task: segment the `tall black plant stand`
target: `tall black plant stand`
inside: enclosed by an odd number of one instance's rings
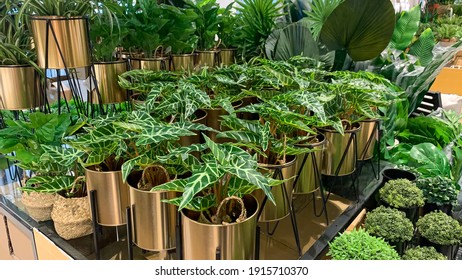
[[[312,192],[313,205],[313,209],[315,217],[320,217],[324,212],[324,215],[326,220],[326,224],[329,225],[329,222],[327,210],[327,198],[324,193],[324,189],[322,177],[319,169],[317,165],[317,160],[316,153],[312,153],[311,156],[312,164],[316,182],[318,182],[322,202],[322,206],[321,211],[317,214],[316,203],[316,190]],[[293,186],[295,187],[306,163],[310,154],[306,153],[303,158],[302,163],[297,173]],[[292,208],[294,208],[293,201],[292,202]]]
[[[79,115],[89,116],[90,114],[95,115],[95,113],[90,101],[93,95],[92,90],[95,90],[97,98],[99,99],[99,114],[105,114],[104,107],[102,106],[101,97],[95,75],[94,63],[82,68],[88,71],[89,88],[87,93],[83,92],[80,85],[76,69],[68,67],[68,63],[64,57],[62,48],[59,44],[55,29],[52,24],[52,21],[59,20],[69,20],[63,17],[64,18],[57,18],[35,19],[38,20],[45,20],[46,24],[45,65],[44,69],[45,77],[45,81],[42,86],[42,89],[46,96],[47,88],[52,79],[48,78],[47,72],[56,70],[56,83],[58,107],[58,114],[61,114],[61,98],[63,98],[68,112],[71,111],[65,94],[63,81],[67,80],[72,97],[74,101],[76,110]],[[59,53],[64,65],[63,69],[49,69],[49,41],[50,35],[56,44]],[[89,17],[84,17],[86,24],[86,32],[87,42],[89,42],[88,48],[91,61],[93,58],[90,36]],[[87,94],[87,106],[85,106],[85,94]],[[50,105],[47,100],[48,109],[50,112]],[[65,76],[60,75],[64,69]]]
[[[97,195],[96,190],[90,190],[89,194],[90,198],[90,205],[92,221],[93,233],[93,242],[95,253],[95,257],[96,261],[101,259],[100,237],[101,231],[102,229],[97,220],[98,218],[97,202],[96,195]]]
[[[381,169],[381,164],[380,166],[381,158],[380,153],[381,141],[382,135],[381,137],[382,132],[380,124],[380,120],[376,120],[373,127],[373,131],[371,135],[368,139],[364,150],[358,159],[359,163],[358,165],[359,171],[359,175],[357,176],[361,175],[363,167],[368,163],[371,165],[372,171],[375,178],[375,179],[379,180],[380,175],[379,173]],[[375,167],[373,160],[374,162],[374,156],[370,159],[365,159],[366,155],[366,153],[372,144],[374,137],[375,133],[377,136],[377,144],[379,151],[378,149],[377,156],[377,164]],[[377,167],[377,170],[374,168]]]
[[[335,170],[334,175],[329,175],[323,174],[325,181],[329,181],[329,178],[334,178],[338,179],[339,177],[343,182],[343,178],[351,177],[351,183],[350,188],[354,193],[355,201],[358,202],[359,200],[359,191],[357,183],[357,180],[359,176],[359,170],[358,166],[359,166],[358,156],[357,137],[356,133],[351,133],[344,151],[343,152],[340,162]],[[339,175],[340,171],[342,167],[345,162],[346,157],[350,148],[353,148],[354,150],[356,162],[354,171],[350,174],[344,175]],[[330,184],[326,198],[326,202],[330,196],[332,192],[332,184]]]
[[[287,190],[286,183],[284,182],[280,185],[282,185],[284,199],[286,200],[287,205],[289,205],[289,215],[291,219],[292,227],[297,248],[299,257],[302,255],[302,251],[300,241],[298,228],[295,213],[291,199],[289,198],[289,194]],[[283,167],[273,167],[270,169],[274,169],[273,179],[285,181],[285,180],[290,178],[285,178],[282,171]],[[269,198],[265,195],[257,217],[258,222],[260,218],[268,199]],[[273,231],[269,235],[273,234],[280,221],[278,221]],[[259,230],[259,227],[256,228]],[[259,237],[259,233],[257,236]],[[259,252],[258,255],[259,257]]]

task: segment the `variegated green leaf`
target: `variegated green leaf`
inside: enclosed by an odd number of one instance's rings
[[[162,191],[167,191],[184,192],[186,186],[188,181],[187,179],[176,179],[171,181],[157,186],[151,189],[151,192]]]
[[[208,194],[210,195],[194,197],[188,204],[183,207],[184,208],[192,211],[199,212],[205,211],[211,207],[216,206],[216,202],[215,195],[213,194]],[[165,202],[178,206],[179,208],[183,200],[180,198],[176,198],[168,200],[163,200],[161,201]]]
[[[44,152],[48,154],[50,159],[51,160],[62,166],[69,167],[69,166],[73,166],[75,162],[77,162],[82,156],[83,158],[84,153],[83,151],[75,149],[71,147],[60,147],[56,146],[42,145]]]
[[[209,186],[217,182],[224,174],[223,170],[221,170],[217,163],[212,161],[209,161],[204,164],[199,171],[195,173],[189,178],[183,194],[183,198],[179,206],[180,210],[190,203],[195,196],[200,192]]]
[[[139,135],[135,145],[139,146],[148,145],[170,140],[178,140],[180,136],[190,136],[196,134],[186,129],[177,128],[179,127],[169,126],[164,125],[162,126],[152,127],[152,128],[144,131]]]
[[[21,190],[28,192],[32,191],[39,192],[52,193],[56,193],[65,190],[69,190],[72,188],[75,178],[71,176],[34,176],[39,178],[31,179],[35,178],[33,177],[27,181],[25,186]]]

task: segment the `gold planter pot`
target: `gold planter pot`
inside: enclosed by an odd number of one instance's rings
[[[225,109],[221,108],[212,108],[210,109],[205,109],[206,113],[207,111],[206,124],[207,126],[214,129],[218,131],[224,131],[227,129],[221,127],[221,116],[226,115],[228,115],[228,113]],[[223,143],[228,141],[229,139],[228,140],[224,138],[218,138],[216,137],[217,133],[212,131],[206,131],[206,135],[213,141],[219,143]],[[234,108],[235,109],[236,109],[242,106],[243,102],[242,99],[241,101],[237,101],[232,104]]]
[[[282,165],[260,164],[261,169],[259,170],[263,173],[271,172],[273,174],[278,169],[280,170],[284,179],[290,179],[285,182],[285,192],[282,184],[272,187],[271,191],[274,197],[276,204],[268,200],[266,202],[261,211],[259,222],[269,222],[278,221],[290,215],[290,208],[291,206],[294,177],[296,174],[296,156],[287,156],[287,163]],[[253,193],[261,206],[265,196],[263,190],[255,190]],[[273,177],[276,179],[282,179],[279,173],[279,176]]]
[[[306,154],[302,154],[297,156],[296,165],[296,171],[298,175],[296,179],[295,178],[294,194],[306,194],[311,193],[317,190],[320,186],[320,180],[316,176],[321,176],[322,160],[323,154],[325,147],[326,141],[324,135],[318,134],[316,137],[316,141],[308,144],[300,145],[300,147],[313,149],[313,152]]]
[[[196,51],[197,55],[197,58],[196,65],[201,68],[206,66],[210,68],[213,68],[219,65],[220,65],[220,51],[218,50],[212,50],[210,51]]]
[[[172,71],[179,71],[183,70],[190,71],[194,70],[195,64],[195,54],[182,54],[180,55],[171,55],[170,64],[169,69]]]
[[[40,94],[39,85],[39,76],[33,67],[25,65],[13,65],[11,66],[0,66],[0,109],[11,110],[17,110],[37,108],[44,105],[44,97]]]
[[[163,202],[161,200],[175,198],[178,193],[169,191],[159,191],[153,192],[140,190],[132,186],[136,186],[135,180],[130,178],[131,174],[128,179],[130,193],[130,197],[132,228],[133,243],[140,248],[151,251],[161,251],[174,249],[176,245],[175,235],[176,219],[178,208],[171,204]]]
[[[360,122],[361,128],[357,135],[358,147],[358,160],[368,160],[372,158],[374,154],[374,150],[378,137],[378,119],[369,119]]]
[[[91,65],[90,48],[88,40],[88,20],[84,17],[69,17],[71,18],[56,16],[31,16],[30,20],[33,36],[33,41],[36,48],[38,59],[38,64],[40,68],[58,69],[71,68],[81,68]]]
[[[141,69],[157,71],[166,70],[168,69],[169,59],[169,57],[160,57],[158,58],[130,58],[131,69]]]
[[[322,164],[322,169],[321,173],[324,175],[333,176],[343,176],[348,175],[354,172],[356,168],[357,154],[357,134],[361,128],[359,123],[354,123],[352,129],[345,131],[343,135],[332,129],[318,129],[323,133],[326,138],[326,148],[324,152]],[[338,169],[338,175],[336,173]]]
[[[220,52],[220,65],[223,66],[223,65],[228,66],[234,64],[235,64],[235,58],[237,49],[233,48],[229,48],[231,49],[221,49]]]
[[[250,260],[255,259],[256,228],[257,224],[258,202],[252,195],[247,195],[242,198],[247,211],[248,218],[242,222],[225,225],[199,223],[193,216],[194,212],[182,211],[182,222],[183,256],[185,260],[215,260],[218,252],[221,260]]]
[[[117,226],[126,224],[126,209],[129,205],[129,189],[128,184],[123,182],[121,171],[100,172],[85,168],[85,174],[87,190],[89,191],[96,190],[96,196],[97,220],[98,224],[105,226]],[[90,195],[89,197],[89,203],[90,201]]]
[[[95,73],[95,77],[98,84],[98,89],[101,99],[98,96],[96,90],[93,90],[92,103],[97,104],[101,103],[104,104],[110,104],[121,103],[127,101],[127,92],[124,88],[123,90],[118,83],[118,76],[123,73],[127,71],[127,61],[116,61],[112,62],[102,62],[94,64]]]

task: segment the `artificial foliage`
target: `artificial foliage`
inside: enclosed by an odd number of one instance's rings
[[[363,229],[361,228],[350,232],[342,233],[329,243],[329,250],[327,254],[335,260],[399,260],[400,258],[396,250],[382,238],[372,236]]]
[[[457,220],[448,215],[441,211],[433,211],[420,218],[417,222],[416,226],[421,236],[433,243],[440,245],[456,245],[462,243],[462,227]]]
[[[366,232],[374,236],[381,237],[390,242],[403,242],[412,240],[414,228],[412,222],[406,217],[404,212],[395,209],[382,206],[379,207],[366,214],[365,227]]]
[[[406,179],[398,179],[394,180],[391,180],[385,183],[385,184],[379,191],[380,197],[382,201],[395,208],[406,208],[419,207],[423,206],[425,202],[423,192],[416,185],[416,184]]]
[[[416,185],[422,190],[425,198],[426,203],[433,203],[438,205],[442,205],[455,204],[457,201],[457,196],[459,192],[455,184],[451,179],[439,176],[435,176],[437,177],[420,178],[416,181]]]
[[[447,260],[447,257],[437,251],[434,247],[426,246],[416,246],[418,247],[411,248],[405,251],[405,252],[402,257],[403,260]]]

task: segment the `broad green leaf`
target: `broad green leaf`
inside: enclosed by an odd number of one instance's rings
[[[216,206],[216,199],[214,194],[208,194],[210,195],[203,196],[199,196],[195,197],[185,206],[183,207],[185,208],[192,211],[199,212],[204,211],[210,208],[211,207]],[[161,201],[166,202],[177,206],[180,207],[182,201],[181,196],[180,198],[176,198],[168,200],[163,200]]]
[[[428,177],[441,176],[443,177],[452,178],[451,173],[451,167],[448,159],[444,152],[432,144],[430,143],[422,143],[412,147],[410,151],[410,156],[412,160],[412,166],[416,167],[417,171],[421,173],[422,177]]]
[[[362,61],[371,59],[377,57],[388,45],[394,29],[395,23],[395,12],[391,1],[375,0],[370,0],[366,1],[360,0],[345,0],[333,10],[323,25],[320,34],[320,41],[325,44],[330,51],[337,50],[346,50],[351,58],[355,61]]]
[[[403,51],[409,46],[410,46],[416,32],[418,31],[421,17],[420,5],[416,5],[408,11],[403,11],[400,16],[397,22],[392,35],[390,43],[390,47]]]
[[[50,193],[57,193],[64,190],[69,190],[72,188],[75,178],[71,176],[34,176],[38,178],[31,180],[35,177],[33,177],[26,182],[26,186],[22,187],[21,190],[26,192],[30,191]]]
[[[429,28],[428,28],[422,32],[417,41],[413,43],[409,51],[409,54],[416,56],[419,60],[422,66],[425,66],[429,64],[433,59],[433,49],[435,45],[435,38],[433,34],[433,31]]]
[[[151,192],[162,191],[167,191],[184,192],[186,186],[188,181],[187,179],[176,179],[171,181],[157,186],[151,189]]]

